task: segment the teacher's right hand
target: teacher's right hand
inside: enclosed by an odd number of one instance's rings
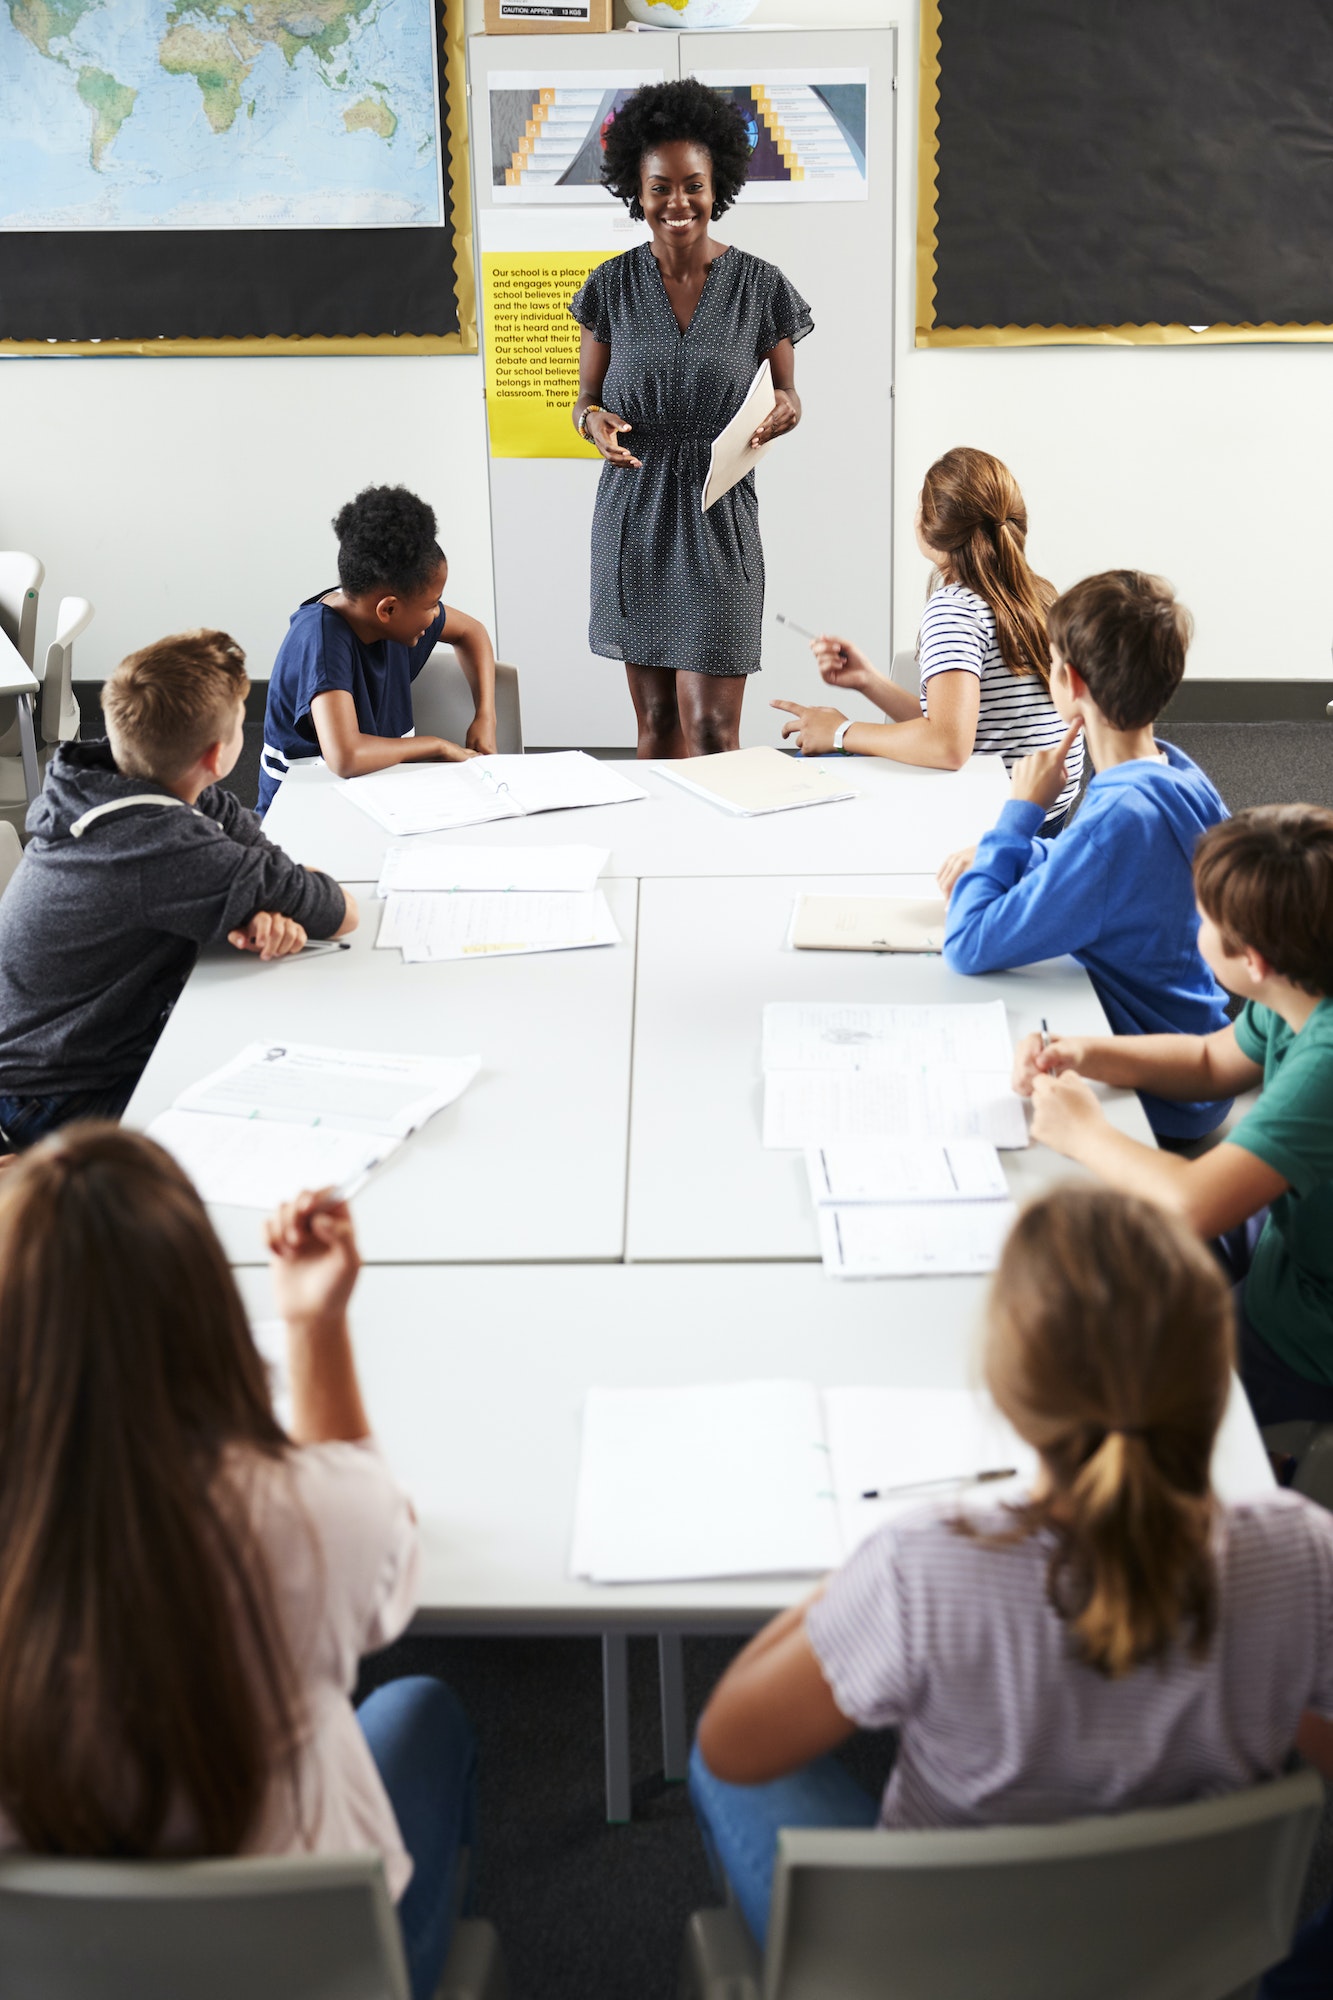
[[[587,436],[604,460],[611,465],[640,468],[642,463],[619,441],[620,433],[632,431],[632,425],[608,410],[599,410],[588,413],[586,420]]]

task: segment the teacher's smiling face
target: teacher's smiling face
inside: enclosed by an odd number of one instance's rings
[[[714,202],[712,159],[707,148],[690,141],[672,141],[644,154],[640,169],[640,204],[654,237],[660,242],[689,245],[706,240]]]

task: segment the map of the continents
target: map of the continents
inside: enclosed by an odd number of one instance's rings
[[[0,230],[394,227],[437,224],[442,220],[434,57],[436,0],[0,0]]]

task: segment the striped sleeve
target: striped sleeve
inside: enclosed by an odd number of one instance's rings
[[[970,593],[945,585],[935,592],[926,605],[919,632],[919,661],[920,679],[923,686],[935,673],[964,670],[981,678],[985,669],[988,646],[977,611],[979,601]]]
[[[846,1565],[831,1578],[823,1594],[809,1607],[805,1631],[840,1713],[863,1729],[901,1726],[917,1704],[918,1669],[914,1658],[895,1527],[891,1523],[864,1542]]]

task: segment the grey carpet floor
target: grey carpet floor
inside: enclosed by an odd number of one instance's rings
[[[631,1713],[634,1819],[628,1826],[607,1826],[603,1816],[600,1648],[594,1639],[445,1639],[410,1638],[365,1664],[363,1691],[401,1673],[428,1672],[449,1680],[466,1705],[479,1738],[481,1815],[476,1908],[497,1922],[509,1962],[515,2000],[672,2000],[681,1930],[690,1911],[714,1899],[683,1786],[663,1783],[655,1649],[648,1639],[631,1644]],[[1303,800],[1333,806],[1333,727],[1295,723],[1177,724],[1162,732],[1206,768],[1233,811],[1257,803]],[[738,1642],[703,1638],[685,1642],[690,1725]],[[1333,1883],[1333,1817],[1326,1820],[1307,1891],[1307,1908],[1325,1900]],[[853,1745],[848,1760],[865,1783],[881,1783],[890,1752],[883,1739]],[[231,785],[247,804],[256,796],[260,733],[256,716]]]

